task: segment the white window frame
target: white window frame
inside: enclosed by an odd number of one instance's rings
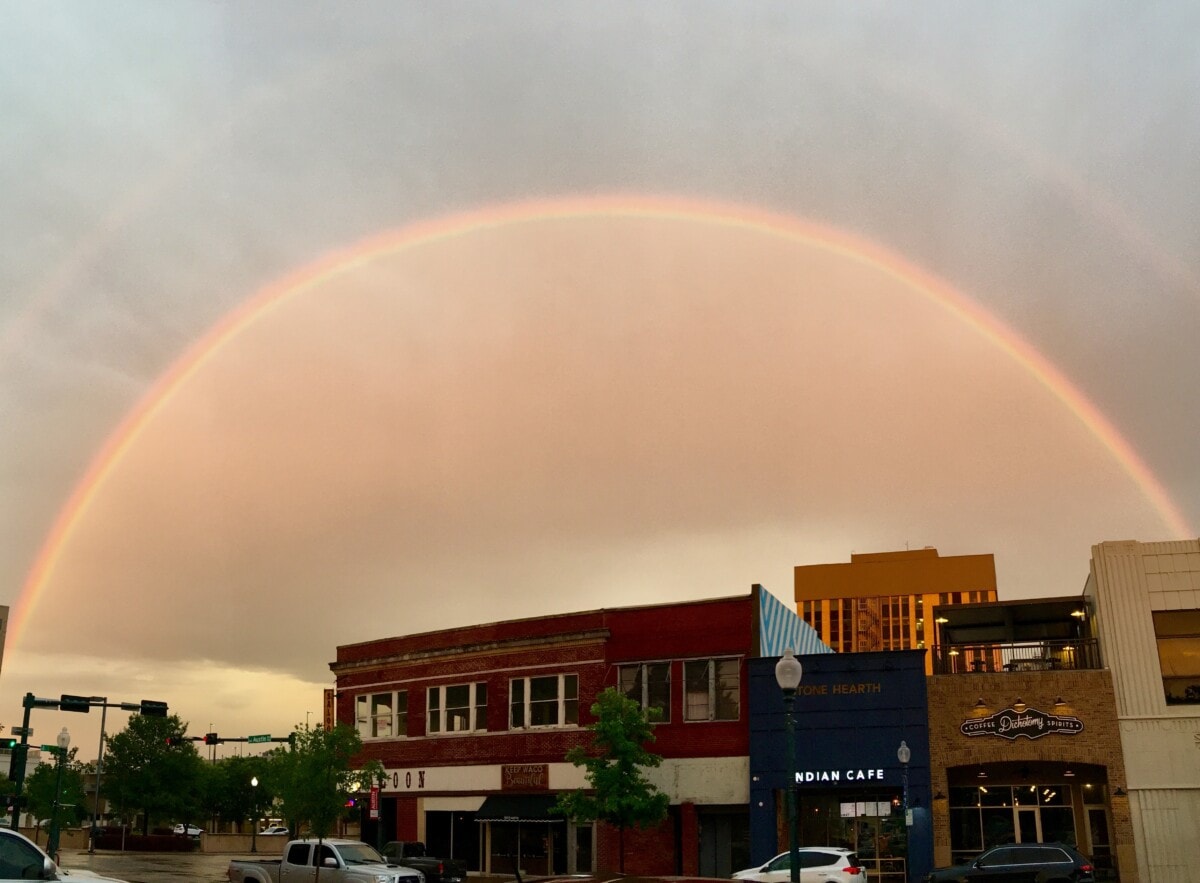
[[[534,675],[511,679],[509,685],[509,730],[557,728],[578,728],[579,686],[579,675],[572,673],[546,675]],[[533,682],[545,682],[556,678],[556,698],[552,700],[532,700]],[[550,723],[533,723],[533,711],[554,707],[555,721]],[[574,694],[568,697],[568,685]]]
[[[740,720],[742,711],[741,686],[741,659],[737,657],[715,657],[706,659],[684,660],[683,711],[684,722],[693,723]],[[721,663],[732,663],[735,670],[733,683],[736,706],[736,714],[731,717],[717,717],[719,678],[717,665]],[[706,665],[707,695],[707,717],[694,717],[690,697],[691,693],[690,688],[689,672],[694,671],[697,665]]]
[[[427,688],[426,733],[431,736],[451,735],[487,731],[487,685],[485,681],[471,683],[441,685]],[[461,689],[467,690],[467,704],[452,706],[455,712],[466,711],[467,728],[451,729],[448,725],[459,716],[450,717],[449,691]]]
[[[669,723],[671,711],[671,671],[672,665],[670,661],[622,664],[618,665],[618,686],[623,694],[639,703],[643,709],[659,708],[662,713],[660,718],[654,723]],[[650,702],[651,682],[649,675],[650,669],[666,668],[666,705],[655,705]],[[626,674],[633,671],[634,683],[630,688],[626,688]]]
[[[407,734],[407,690],[362,693],[355,695],[355,724],[360,736],[365,741],[372,740],[406,738]],[[379,700],[385,700],[388,709],[385,713],[378,710],[383,703]]]

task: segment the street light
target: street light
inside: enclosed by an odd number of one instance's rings
[[[257,788],[259,781],[256,776],[253,776],[250,783],[252,787],[252,844],[251,853],[257,853],[256,841],[258,818],[258,807]]]
[[[802,677],[803,670],[801,664],[795,657],[792,648],[787,648],[775,668],[776,679],[784,698],[788,764],[787,797],[787,808],[789,828],[789,861],[790,883],[799,883],[799,861],[797,820],[795,790],[796,768],[793,711],[794,698]]]
[[[65,725],[57,737],[57,766],[55,792],[52,804],[51,825],[47,845],[47,853],[57,861],[56,855],[58,851],[60,830],[59,817],[62,775],[68,748],[70,744],[70,735]]]
[[[905,867],[908,867],[909,826],[908,817],[908,765],[911,758],[911,751],[903,739],[897,749],[897,757],[902,766],[902,806],[905,831]],[[907,869],[905,873],[906,881],[908,876]]]

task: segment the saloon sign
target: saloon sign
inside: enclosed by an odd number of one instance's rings
[[[1034,708],[1028,708],[1020,712],[1008,707],[988,717],[968,720],[961,723],[960,730],[965,736],[996,736],[1010,740],[1023,736],[1030,739],[1036,739],[1048,734],[1075,735],[1083,731],[1084,723],[1076,717],[1052,715]]]

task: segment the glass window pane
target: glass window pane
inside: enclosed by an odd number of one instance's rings
[[[524,703],[524,679],[510,681],[510,728],[523,728],[525,724]]]
[[[558,696],[558,692],[559,680],[557,676],[551,676],[549,677],[540,677],[530,678],[530,693],[531,701],[536,701],[557,700]]]
[[[692,721],[710,720],[709,705],[709,660],[684,662],[685,690],[685,720]]]
[[[719,720],[735,720],[739,719],[740,697],[740,686],[738,674],[739,662],[734,658],[724,660],[717,660],[715,664],[717,676],[716,691],[716,711],[715,718]]]
[[[670,718],[670,665],[665,663],[647,666],[647,691],[648,707],[660,709],[661,715],[658,719],[663,722],[668,722]]]
[[[396,704],[397,708],[396,719],[396,736],[407,736],[407,700],[408,696],[407,691],[403,691],[396,694]]]

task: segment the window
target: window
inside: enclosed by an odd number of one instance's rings
[[[1200,609],[1160,611],[1152,613],[1156,637],[1166,703],[1170,705],[1181,704],[1200,704]]]
[[[639,703],[643,709],[657,708],[661,712],[658,722],[670,722],[670,662],[629,665],[619,666],[620,689],[628,697]]]
[[[571,674],[516,678],[510,682],[510,729],[521,729],[529,727],[548,727],[568,725],[578,725],[578,676]]]
[[[486,683],[481,683],[433,687],[428,689],[427,734],[466,732],[486,730]]]
[[[402,737],[407,735],[407,691],[393,693],[364,694],[356,697],[356,726],[362,739],[373,739]]]
[[[690,660],[684,663],[685,697],[684,718],[688,721],[738,720],[740,704],[739,662],[738,658]]]

